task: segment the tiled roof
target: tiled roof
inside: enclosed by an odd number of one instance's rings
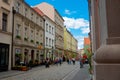
[[[34,7],[32,8],[36,11],[36,12],[42,16],[46,15],[39,9],[40,8]]]

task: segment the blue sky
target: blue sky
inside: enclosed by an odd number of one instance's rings
[[[78,41],[78,47],[79,49],[83,48],[83,43],[84,37],[88,37],[89,27],[89,20],[88,5],[87,0],[25,0],[30,6],[34,6],[41,3],[42,2],[46,2],[54,6],[63,18],[65,20],[64,24],[65,24],[67,28]]]

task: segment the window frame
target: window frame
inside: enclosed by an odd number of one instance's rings
[[[6,31],[5,32],[7,31],[8,21],[8,14],[4,12],[2,14],[2,31]]]

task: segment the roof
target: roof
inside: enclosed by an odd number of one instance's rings
[[[40,8],[34,7],[32,8],[36,11],[36,12],[42,16],[46,15],[39,9]]]
[[[88,38],[84,38],[84,45],[90,45],[90,39]]]

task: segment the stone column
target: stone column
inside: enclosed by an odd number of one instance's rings
[[[100,47],[97,51],[94,56],[94,80],[120,80],[120,45],[114,44],[110,44],[112,45],[104,45]]]
[[[94,71],[93,76],[94,74],[94,80],[120,80],[120,0],[88,0],[91,1],[91,8],[92,12],[91,14],[93,23],[92,23],[91,27],[94,27],[90,29],[95,32],[93,32],[92,37],[93,39],[92,44],[94,43],[96,47],[95,49],[94,45],[92,45],[95,52],[94,59]],[[96,35],[95,37],[93,36]]]

